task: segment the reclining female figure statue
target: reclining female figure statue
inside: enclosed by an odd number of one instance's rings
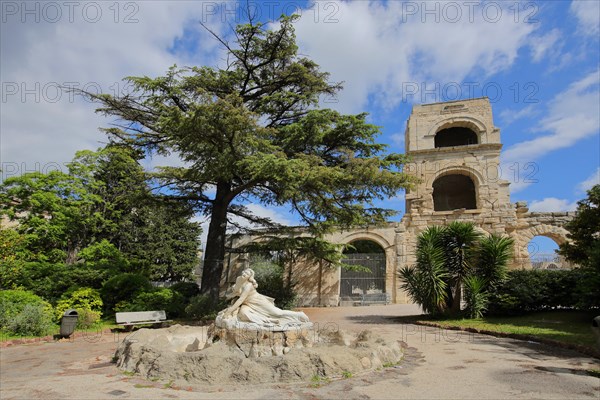
[[[296,325],[310,322],[305,313],[287,310],[283,310],[275,306],[274,299],[263,295],[257,292],[258,285],[254,278],[254,271],[251,269],[245,269],[240,276],[238,276],[230,294],[226,297],[231,298],[238,297],[236,301],[229,307],[221,311],[217,317],[217,326],[226,321],[228,326],[230,322],[240,321],[240,322],[257,324],[263,326],[275,326]]]

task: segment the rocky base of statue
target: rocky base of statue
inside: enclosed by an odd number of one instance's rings
[[[248,358],[255,358],[269,356],[278,356],[286,354],[292,349],[299,348],[312,347],[315,342],[315,332],[313,324],[309,322],[305,323],[293,323],[285,325],[276,325],[268,326],[229,320],[222,320],[217,317],[215,323],[210,329],[208,334],[212,339],[213,343],[219,341],[238,349]]]
[[[119,346],[115,355],[117,366],[123,370],[135,373],[149,379],[160,379],[192,383],[216,384],[261,383],[309,381],[316,376],[334,379],[351,374],[355,375],[400,362],[402,355],[401,342],[387,342],[380,338],[372,337],[368,330],[356,335],[337,330],[334,326],[326,326],[319,330],[314,327],[300,326],[295,329],[269,330],[264,327],[252,330],[233,330],[213,325],[209,327],[190,327],[176,325],[166,329],[141,329],[128,336]]]

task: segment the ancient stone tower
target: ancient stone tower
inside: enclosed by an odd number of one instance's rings
[[[404,231],[398,255],[400,264],[409,265],[413,263],[417,236],[425,227],[433,225],[445,225],[452,221],[459,220],[473,222],[481,232],[513,236],[516,244],[513,268],[531,267],[527,246],[532,237],[539,235],[548,236],[560,244],[566,240],[566,231],[561,227],[573,216],[566,213],[529,213],[525,202],[510,203],[509,182],[500,178],[500,155],[501,149],[500,130],[494,126],[491,106],[487,98],[475,99],[415,106],[409,118],[405,135],[406,152],[412,159],[406,170],[421,179],[416,188],[406,193],[406,213],[402,221]]]
[[[417,237],[427,226],[444,225],[457,220],[474,223],[479,232],[511,236],[515,240],[514,259],[510,268],[531,268],[529,242],[535,236],[547,236],[559,244],[565,242],[567,231],[562,227],[573,217],[574,213],[558,212],[530,213],[525,202],[510,203],[509,182],[500,178],[500,156],[502,147],[499,129],[494,125],[491,104],[487,98],[472,99],[414,106],[408,121],[405,136],[405,150],[412,160],[405,168],[405,172],[415,175],[421,182],[406,194],[406,211],[401,222],[375,227],[363,227],[331,234],[327,239],[340,244],[363,242],[370,242],[368,254],[353,254],[352,259],[371,270],[372,274],[357,276],[343,270],[299,263],[288,272],[302,305],[326,305],[355,304],[357,298],[368,296],[396,303],[411,302],[402,290],[397,268],[414,265]],[[250,266],[246,255],[234,254],[227,266],[223,283],[232,282],[242,267]],[[235,239],[238,245],[257,239],[254,235]],[[378,254],[373,254],[373,248],[379,248]]]

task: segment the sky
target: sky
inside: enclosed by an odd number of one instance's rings
[[[511,202],[527,201],[531,211],[572,211],[593,184],[600,183],[600,1],[464,1],[318,1],[250,1],[250,7],[262,21],[272,21],[283,13],[302,15],[295,28],[301,54],[315,60],[334,82],[344,82],[344,90],[334,97],[321,99],[321,105],[347,113],[370,112],[369,121],[382,127],[379,141],[388,144],[391,152],[404,152],[404,130],[412,105],[485,96],[491,100],[495,125],[500,129],[503,146],[501,173],[511,184]],[[0,119],[0,179],[33,171],[62,170],[77,150],[100,148],[107,140],[99,128],[108,126],[112,120],[95,113],[95,105],[58,89],[63,86],[114,94],[128,90],[120,79],[127,76],[162,76],[171,65],[205,65],[216,67],[222,64],[222,51],[199,22],[206,24],[219,34],[227,35],[233,25],[243,22],[246,2],[176,1],[1,1],[0,61],[1,100]],[[284,208],[265,207],[257,203],[248,206],[256,213],[284,224],[296,224],[297,218]],[[398,221],[404,210],[404,198],[402,193],[384,203],[386,207],[399,210]],[[147,160],[146,168],[179,162],[173,158]]]

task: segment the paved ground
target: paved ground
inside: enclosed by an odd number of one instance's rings
[[[414,314],[418,311],[414,306],[395,305],[363,307],[304,309],[310,318],[322,327],[355,330],[370,329],[378,335],[405,341],[408,345],[404,362],[398,367],[332,382],[316,388],[309,384],[244,386],[228,387],[216,384],[212,386],[196,386],[167,382],[151,382],[123,374],[109,361],[123,336],[105,334],[98,337],[80,337],[72,341],[23,345],[5,348],[0,351],[0,399],[147,399],[151,398],[262,399],[318,399],[322,398],[371,399],[600,399],[600,379],[587,375],[585,370],[600,367],[597,360],[570,351],[556,350],[544,345],[481,335],[399,324],[393,321],[393,316]]]

